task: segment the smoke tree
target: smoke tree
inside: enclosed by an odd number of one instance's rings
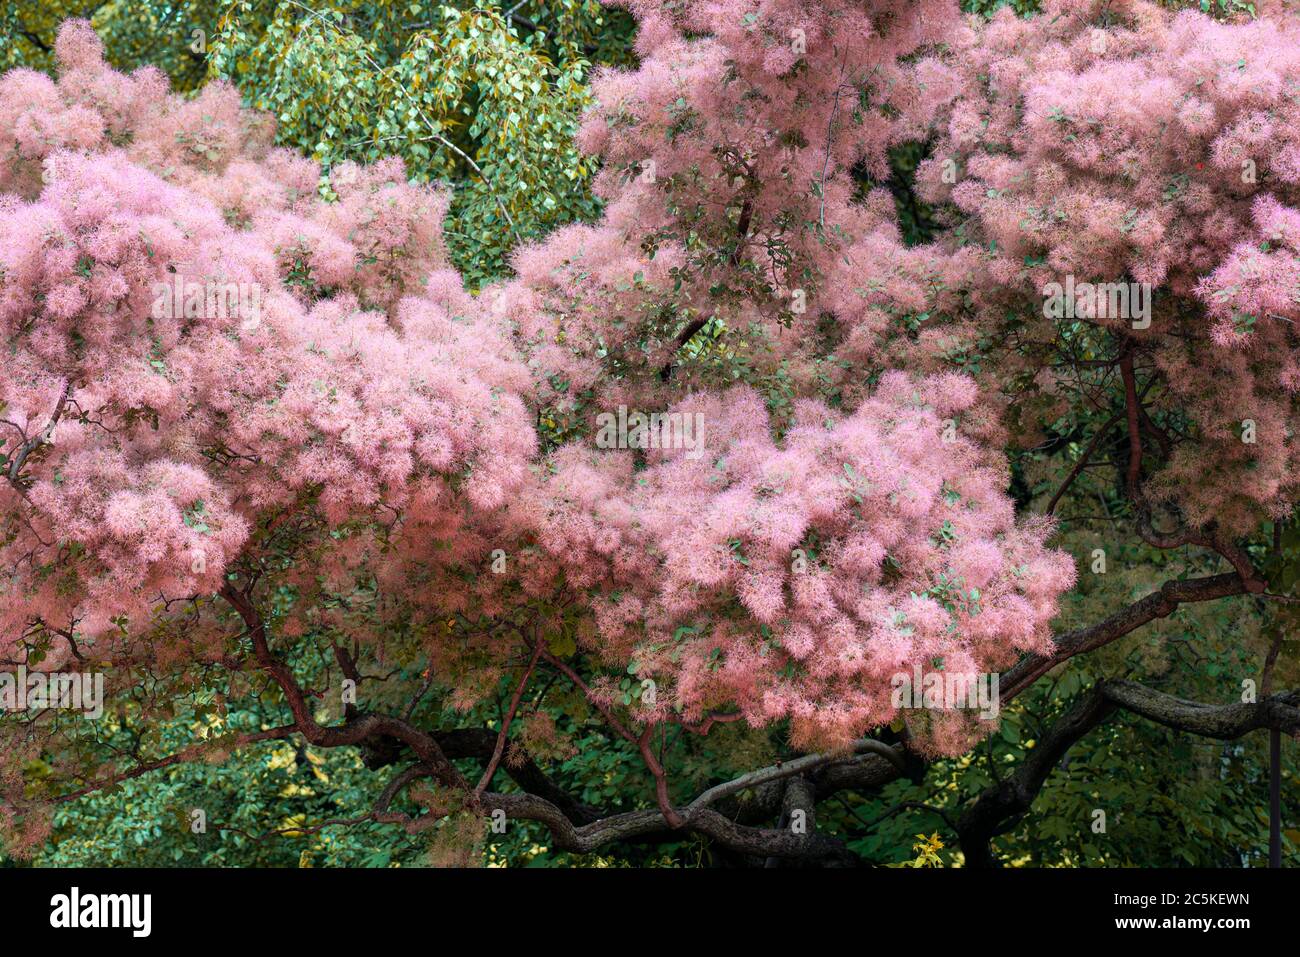
[[[452,843],[473,846],[487,818],[541,821],[559,849],[584,851],[673,831],[703,835],[740,859],[854,860],[841,840],[787,822],[828,796],[922,774],[928,759],[963,754],[997,725],[966,709],[897,700],[899,674],[1001,675],[1004,704],[1052,669],[1192,602],[1270,591],[1267,571],[1287,564],[1279,528],[1294,494],[1296,212],[1292,209],[1295,29],[1286,13],[1238,26],[1140,3],[1056,0],[1037,18],[964,19],[948,0],[635,2],[637,67],[597,72],[577,142],[596,160],[603,217],[517,249],[511,278],[470,295],[443,245],[446,191],[409,182],[401,160],[320,167],[273,144],[273,122],[219,81],[182,100],[155,69],[113,72],[88,24],[71,20],[58,35],[58,81],[22,68],[0,78],[0,327],[3,331],[0,629],[7,667],[105,672],[113,728],[134,730],[129,753],[106,756],[89,721],[57,712],[0,716],[0,823],[19,852],[45,838],[51,806],[184,761],[213,760],[272,739],[360,749],[368,766],[395,768],[363,822],[440,828]],[[1054,635],[1052,625],[1077,577],[1074,557],[1053,543],[1053,514],[1103,441],[1112,442],[1123,530],[1156,548],[1201,548],[1215,573],[1168,583],[1080,628]],[[1059,755],[1117,708],[1210,737],[1300,726],[1294,693],[1270,694],[1275,651],[1249,707],[1198,707],[1134,683],[1103,681],[1081,697],[1007,786],[977,795],[956,824],[968,863],[988,863],[998,826],[1026,809]],[[564,791],[540,765],[574,745],[543,701],[557,684],[637,756],[654,791],[653,806],[611,814]],[[789,759],[689,794],[675,781],[673,743],[733,725],[789,741]],[[890,149],[930,137],[934,142],[916,180],[946,226],[929,244],[906,245],[895,214]],[[1133,282],[1150,289],[1150,323],[1085,307],[1065,318],[1044,305],[1044,288],[1070,283]],[[1080,424],[1098,429],[1046,504],[1009,493],[1022,449],[1074,443]],[[279,717],[253,728],[221,724],[178,751],[159,748],[150,725],[187,707],[211,716],[250,696]],[[498,702],[492,727],[468,719]]]

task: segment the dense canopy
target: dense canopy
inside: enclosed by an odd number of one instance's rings
[[[697,834],[746,859],[855,860],[840,836],[788,827],[792,811],[958,761],[1007,725],[967,707],[897,700],[898,677],[934,673],[1000,679],[1002,707],[1046,676],[1191,602],[1242,601],[1269,635],[1290,602],[1298,543],[1282,531],[1296,497],[1300,376],[1300,23],[1280,6],[1223,21],[1138,0],[1047,0],[1037,17],[962,15],[950,0],[633,0],[635,63],[600,67],[580,93],[579,38],[564,39],[567,74],[536,49],[536,94],[574,118],[516,156],[472,159],[479,211],[501,235],[466,269],[474,245],[443,237],[456,189],[434,182],[411,133],[394,158],[303,148],[307,114],[216,78],[184,95],[154,66],[119,73],[90,22],[66,21],[52,50],[54,76],[21,66],[0,77],[0,633],[6,667],[106,674],[108,727],[59,711],[0,716],[0,823],[11,853],[34,853],[67,801],[181,764],[299,738],[316,749],[358,748],[367,769],[392,769],[357,823],[434,827],[448,848],[474,848],[493,814],[541,823],[557,849],[583,853],[668,833]],[[1055,760],[1117,709],[1210,738],[1300,726],[1296,692],[1273,691],[1281,637],[1221,681],[1210,710],[1133,681],[1100,680],[1036,735],[1035,759],[953,812],[966,863],[991,862],[990,839],[1035,799]],[[559,786],[542,767],[590,746],[591,725],[640,764],[654,799],[617,813]],[[399,91],[440,75],[373,25],[377,55],[401,56],[378,128],[447,129]],[[274,19],[260,39],[229,18],[216,65],[252,88],[278,82]],[[557,194],[567,206],[512,229],[533,184],[498,193],[493,178],[507,165],[536,171],[581,164]],[[1078,605],[1125,550],[1154,557],[1144,585]],[[727,735],[733,757],[699,773],[675,743]],[[517,43],[517,30],[494,11],[472,24],[446,9],[447,30]],[[1099,504],[1109,525],[1091,542],[1057,507]],[[479,120],[522,142],[528,124],[483,106]],[[781,762],[747,776],[744,757],[780,742]],[[180,744],[161,729],[184,713],[204,729]],[[345,36],[346,20],[307,21],[309,35]],[[923,143],[914,186],[899,157]],[[903,214],[920,202],[928,209],[919,230]],[[592,170],[593,198],[574,198]]]

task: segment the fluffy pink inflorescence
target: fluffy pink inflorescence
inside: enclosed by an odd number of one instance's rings
[[[1150,328],[1136,328],[1123,316],[1092,320],[1124,335],[1151,358],[1169,394],[1153,397],[1191,419],[1195,441],[1181,443],[1149,485],[1154,495],[1178,507],[1191,527],[1213,522],[1236,534],[1250,529],[1262,518],[1285,515],[1300,489],[1297,404],[1300,345],[1296,337],[1296,211],[1300,196],[1300,21],[1284,10],[1247,23],[1221,24],[1195,11],[1173,12],[1143,1],[1051,0],[1040,16],[1024,21],[1004,9],[987,23],[972,17],[945,54],[926,58],[915,69],[936,94],[913,105],[917,129],[936,122],[941,136],[917,177],[929,202],[950,202],[984,244],[984,303],[1012,307],[1030,323],[1042,307],[1042,290],[1051,282],[1137,282],[1155,290]],[[1055,334],[1039,327],[1033,339]]]
[[[632,3],[641,23],[638,70],[602,73],[593,83],[598,105],[584,122],[581,143],[605,163],[597,184],[608,205],[599,225],[568,227],[516,256],[517,279],[483,294],[491,310],[514,323],[537,382],[536,401],[579,433],[552,450],[533,490],[511,509],[511,522],[537,542],[519,558],[523,590],[542,595],[558,577],[596,612],[585,647],[657,684],[653,702],[636,706],[643,721],[692,720],[734,709],[755,726],[789,719],[798,744],[838,746],[899,715],[890,698],[896,675],[943,668],[981,675],[1006,666],[1024,649],[1045,649],[1058,597],[1074,581],[1071,561],[1046,547],[1047,524],[1018,525],[1008,498],[1005,461],[992,444],[1002,436],[990,398],[947,362],[976,332],[940,318],[960,310],[960,287],[977,263],[975,253],[904,248],[887,191],[859,192],[853,169],[886,175],[886,150],[909,132],[896,118],[919,98],[899,61],[942,39],[957,18],[953,3]],[[601,426],[622,408],[699,423],[702,444],[640,451],[601,445]],[[968,746],[965,721],[912,714],[918,746],[952,753]],[[735,384],[732,367],[739,356],[765,392]],[[691,336],[706,326],[723,332],[718,351]]]
[[[637,662],[637,680],[652,678],[662,685],[654,703],[641,708],[646,720],[676,712],[691,722],[713,710],[735,705],[754,726],[790,718],[795,742],[837,746],[898,716],[887,689],[916,665],[974,675],[1010,665],[1021,651],[1046,651],[1058,595],[1074,581],[1070,558],[1043,548],[1046,525],[1019,526],[1003,492],[1007,479],[971,441],[943,439],[944,419],[970,402],[974,391],[941,379],[916,382],[893,372],[849,414],[806,399],[780,442],[772,440],[762,399],[747,387],[684,399],[670,409],[676,416],[697,417],[702,443],[694,449],[655,450],[643,469],[635,470],[632,452],[594,451],[578,443],[556,452],[547,513],[538,517],[541,546],[576,584],[599,586],[595,604],[601,647],[609,656]]]
[[[368,523],[400,509],[429,521],[437,511],[496,510],[523,479],[537,444],[519,392],[528,388],[528,373],[514,357],[508,330],[482,316],[446,267],[439,235],[446,195],[407,183],[399,162],[335,170],[333,204],[318,199],[316,167],[256,143],[257,118],[240,110],[234,90],[214,85],[188,104],[170,96],[152,70],[125,77],[105,67],[90,26],[73,21],[59,35],[60,81],[19,70],[0,79],[0,185],[9,192],[0,197],[0,336],[8,347],[0,400],[5,482],[0,483],[0,560],[8,572],[0,584],[0,633],[11,638],[41,626],[75,632],[90,643],[149,628],[168,600],[217,592],[229,570],[266,552],[268,522],[311,520],[313,575],[325,578],[353,564]]]

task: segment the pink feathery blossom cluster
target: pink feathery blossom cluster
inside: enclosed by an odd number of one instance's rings
[[[650,402],[656,376],[679,350],[678,331],[708,321],[725,324],[729,338],[743,340],[755,368],[768,373],[780,366],[801,392],[819,383],[856,388],[858,376],[825,357],[847,338],[852,358],[881,349],[872,332],[836,325],[831,340],[818,331],[822,316],[862,286],[883,291],[879,310],[923,310],[940,274],[951,268],[903,251],[888,190],[876,189],[859,198],[859,173],[888,176],[887,151],[905,132],[895,117],[913,98],[899,61],[939,41],[956,21],[956,4],[947,0],[815,3],[804,0],[745,0],[737,2],[627,4],[640,20],[638,70],[598,70],[592,85],[597,105],[584,120],[578,142],[603,162],[595,186],[607,203],[603,220],[595,226],[571,226],[516,257],[517,281],[501,291],[502,309],[535,347],[533,359],[559,393],[543,397],[563,406],[586,386],[603,389],[601,369],[619,368],[624,401]],[[699,364],[678,371],[677,382],[718,384]]]
[[[884,177],[887,150],[907,132],[895,118],[917,98],[899,61],[937,43],[957,19],[950,3],[632,3],[641,23],[636,71],[600,73],[580,141],[605,164],[596,186],[608,202],[600,224],[570,226],[515,256],[516,279],[483,293],[488,309],[513,323],[536,379],[539,406],[574,423],[507,520],[530,542],[510,577],[526,595],[546,596],[559,580],[591,606],[595,619],[578,639],[590,651],[657,684],[653,703],[638,698],[641,719],[695,721],[716,710],[737,709],[755,726],[788,720],[800,745],[839,745],[898,716],[889,692],[895,675],[943,668],[981,675],[1008,665],[1022,650],[1045,649],[1057,598],[1074,581],[1070,558],[1045,546],[1049,526],[1015,521],[993,403],[947,360],[973,344],[976,332],[955,321],[977,254],[904,246],[887,190],[858,191],[855,169]],[[599,422],[622,408],[698,428],[697,442],[642,450],[601,445]],[[916,722],[918,741],[938,752],[964,750],[969,726],[949,716]],[[732,377],[740,356],[756,381],[788,389],[789,400],[774,404]],[[690,340],[709,324],[724,332],[717,353]]]
[[[230,88],[212,85],[191,103],[169,95],[153,70],[125,77],[106,67],[90,25],[72,21],[59,34],[59,82],[20,69],[0,80],[0,336],[7,349],[0,389],[0,524],[0,634],[10,641],[40,627],[74,632],[88,644],[152,628],[170,601],[219,591],[229,571],[266,553],[276,526],[311,542],[301,577],[312,583],[356,566],[374,523],[399,511],[427,521],[465,509],[497,510],[525,477],[537,444],[521,395],[530,385],[507,330],[483,315],[446,265],[439,233],[446,195],[408,183],[397,161],[334,171],[335,203],[319,199],[315,166],[249,139],[259,125]],[[233,308],[214,308],[208,289],[233,290]]]
[[[930,92],[909,107],[909,121],[917,131],[934,125],[939,135],[932,154],[917,171],[922,193],[931,202],[950,203],[967,222],[965,238],[979,237],[984,254],[982,290],[974,294],[991,314],[1010,306],[1041,338],[1055,335],[1040,311],[1050,283],[1137,283],[1151,289],[1151,316],[1086,314],[1151,356],[1169,398],[1154,397],[1190,418],[1195,440],[1180,443],[1148,487],[1152,495],[1175,505],[1193,528],[1211,522],[1239,534],[1263,517],[1284,515],[1300,490],[1297,318],[1295,230],[1300,190],[1300,24],[1290,12],[1226,25],[1194,11],[1172,11],[1143,0],[1048,0],[1041,16],[1022,20],[1005,8],[987,22],[972,17],[944,52],[921,59],[914,78]]]
[[[693,723],[715,708],[737,707],[754,726],[789,718],[797,744],[835,747],[898,716],[888,693],[893,678],[918,666],[976,675],[1008,667],[1021,651],[1046,651],[1058,595],[1074,582],[1070,557],[1043,548],[1047,526],[1018,524],[1004,492],[1007,477],[976,444],[958,435],[944,441],[945,421],[973,402],[975,388],[961,376],[915,380],[895,371],[849,413],[804,399],[781,442],[774,442],[762,398],[746,387],[685,398],[672,407],[671,415],[699,417],[702,443],[692,448],[654,449],[638,469],[633,451],[603,451],[576,442],[554,453],[550,499],[536,502],[540,547],[574,584],[591,588],[602,651],[615,659],[636,661],[638,681],[651,677],[662,685],[653,703],[641,703],[646,721],[674,713]]]

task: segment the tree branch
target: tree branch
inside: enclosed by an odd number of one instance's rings
[[[1300,736],[1300,691],[1288,691],[1251,704],[1211,705],[1181,699],[1130,681],[1101,681],[1077,700],[1046,732],[1013,775],[984,791],[957,821],[957,831],[969,867],[997,866],[989,844],[993,837],[1008,830],[1029,809],[1046,780],[1073,744],[1120,708],[1179,731],[1222,740],[1234,739],[1257,729],[1268,728]]]
[[[1000,677],[1001,700],[1006,703],[1057,665],[1081,653],[1093,650],[1114,641],[1153,620],[1170,616],[1182,603],[1207,601],[1246,593],[1248,588],[1237,573],[1228,573],[1197,579],[1165,582],[1158,590],[1116,612],[1100,622],[1067,633],[1056,638],[1056,650],[1049,656],[1028,655]]]

